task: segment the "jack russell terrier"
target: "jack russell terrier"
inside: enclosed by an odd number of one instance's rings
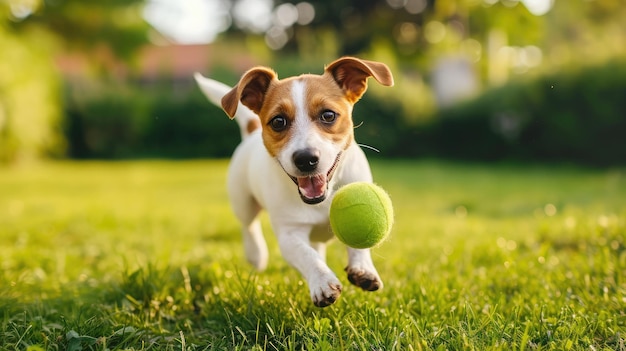
[[[389,68],[383,63],[344,57],[329,64],[322,75],[306,74],[279,80],[275,72],[267,67],[255,67],[246,72],[234,89],[196,73],[195,78],[200,88],[210,101],[223,108],[230,118],[236,120],[241,130],[242,140],[234,152],[229,168],[227,186],[230,200],[235,215],[242,225],[243,243],[247,260],[259,270],[265,269],[268,263],[268,251],[258,216],[262,208],[268,211],[270,222],[277,237],[282,256],[303,275],[308,285],[313,303],[319,307],[329,306],[339,298],[342,290],[341,283],[325,262],[326,242],[333,237],[329,224],[329,208],[335,192],[344,185],[359,181],[373,182],[367,158],[354,140],[352,113],[353,106],[367,90],[367,78],[372,77],[382,85],[393,86],[393,78]],[[351,283],[367,291],[382,289],[383,284],[372,261],[369,249],[356,249],[348,247],[348,264],[345,270]]]

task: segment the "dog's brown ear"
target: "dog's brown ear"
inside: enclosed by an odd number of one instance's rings
[[[381,84],[387,86],[393,86],[394,83],[392,74],[388,66],[383,63],[373,61],[363,60],[352,57],[343,57],[333,62],[326,67],[325,71],[332,75],[337,84],[346,91],[347,98],[353,103],[359,100],[365,92],[367,88],[367,78],[372,77]]]
[[[254,112],[258,114],[263,103],[265,94],[271,82],[276,79],[276,73],[271,69],[264,67],[255,67],[246,72],[242,77],[237,85],[222,98],[221,103],[224,110],[232,119],[235,115],[239,101]]]

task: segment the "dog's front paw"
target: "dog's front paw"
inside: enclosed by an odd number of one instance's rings
[[[348,276],[348,280],[353,284],[367,291],[374,291],[382,289],[383,285],[382,281],[376,272],[372,272],[361,268],[353,267],[346,267],[345,270]]]
[[[311,297],[313,302],[315,306],[320,307],[326,307],[334,303],[338,299],[341,294],[342,290],[342,286],[337,278],[333,277],[333,278],[323,282],[316,286],[311,286]]]

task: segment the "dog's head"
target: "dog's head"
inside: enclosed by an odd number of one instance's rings
[[[389,68],[383,63],[368,61],[350,57],[344,57],[329,64],[322,75],[307,74],[279,80],[273,70],[263,67],[256,67],[246,72],[235,87],[222,98],[222,107],[231,118],[235,115],[239,101],[258,115],[261,121],[263,142],[270,155],[276,159],[285,171],[297,185],[301,198],[305,203],[314,204],[322,202],[326,197],[329,182],[341,158],[342,153],[354,140],[352,114],[353,106],[367,90],[367,80],[370,76],[383,85],[393,86],[393,78]]]

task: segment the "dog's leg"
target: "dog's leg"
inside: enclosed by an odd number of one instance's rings
[[[348,280],[353,284],[360,287],[364,290],[369,291],[375,291],[381,289],[383,285],[382,281],[372,261],[370,251],[369,249],[356,249],[348,247],[348,252],[349,260],[348,265],[345,269],[348,275]]]
[[[250,156],[250,145],[255,145],[250,143],[245,143],[240,145],[234,154],[230,164],[227,182],[228,195],[234,213],[241,225],[243,244],[247,260],[259,271],[264,270],[267,266],[269,257],[267,245],[263,235],[261,226],[258,216],[262,208],[253,196],[248,182],[247,175],[248,160]]]
[[[326,243],[322,242],[311,242],[311,246],[318,254],[323,261],[326,261]]]
[[[311,245],[308,239],[308,232],[292,233],[282,233],[278,235],[278,240],[281,252],[286,261],[298,270],[304,277],[309,287],[311,299],[316,306],[321,307],[325,307],[334,303],[340,296],[342,289],[341,283],[335,275],[326,264],[323,257]]]
[[[247,260],[258,270],[261,271],[267,267],[269,257],[267,245],[262,232],[260,221],[258,218],[254,218],[247,226],[244,226],[242,231],[244,248]]]
[[[258,216],[261,209],[259,205],[253,200],[252,200],[242,192],[231,192],[231,202],[233,206],[234,213],[242,227],[242,234],[243,244],[247,260],[258,270],[261,271],[267,267],[269,257],[267,245],[263,235],[261,225]]]

